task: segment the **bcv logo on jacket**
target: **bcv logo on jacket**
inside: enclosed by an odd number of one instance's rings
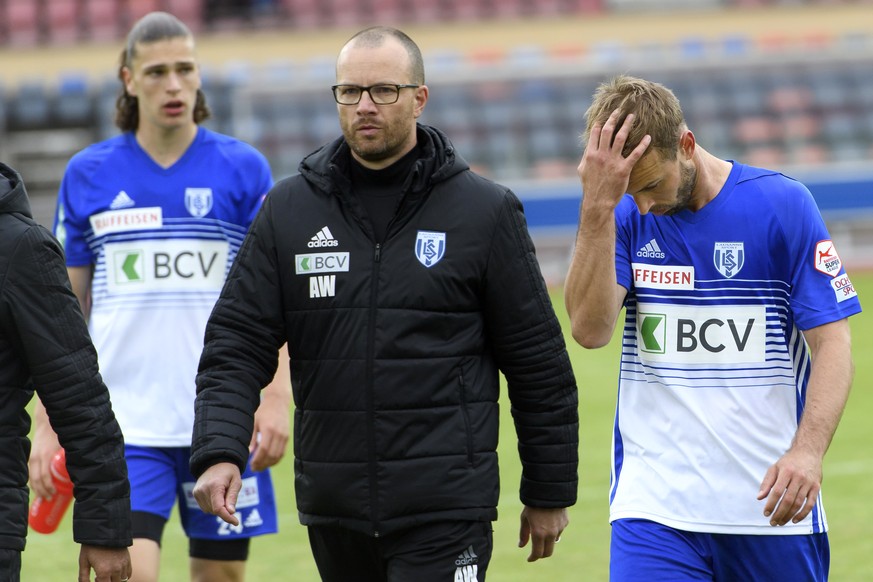
[[[444,257],[446,248],[446,235],[444,232],[422,231],[418,231],[415,247],[415,254],[417,258],[425,267],[429,268],[433,266]]]
[[[324,275],[314,275],[318,273],[349,272],[349,252],[323,252],[295,255],[295,272],[299,275],[313,275],[309,277],[309,298],[335,297],[336,292],[336,275],[332,274]],[[311,238],[307,245],[310,248],[335,247],[340,244],[333,236],[328,226],[325,226]]]

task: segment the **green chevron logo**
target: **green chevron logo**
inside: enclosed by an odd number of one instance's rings
[[[666,314],[643,313],[639,313],[639,334],[642,344],[639,349],[644,352],[653,353],[664,354],[666,349]]]
[[[116,282],[120,283],[143,282],[143,278],[142,271],[143,251],[122,251],[115,254],[116,272]]]

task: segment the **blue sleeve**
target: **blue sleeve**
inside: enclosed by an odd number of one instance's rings
[[[629,217],[630,212],[636,207],[632,197],[626,195],[620,202],[615,211],[616,230],[615,257],[616,279],[618,284],[630,291],[632,284],[631,234],[630,230]]]
[[[855,293],[847,293],[845,286],[848,278],[820,212],[809,190],[798,182],[788,179],[786,190],[787,199],[781,214],[782,228],[788,252],[785,258],[790,264],[790,276],[791,288],[790,305],[797,326],[802,330],[808,329],[845,318],[861,311],[860,303]]]
[[[86,234],[90,228],[89,216],[83,210],[88,185],[81,170],[78,157],[74,156],[68,165],[62,180],[58,196],[53,233],[63,246],[68,267],[85,266],[90,265],[95,262],[95,258],[86,240]]]
[[[251,224],[260,209],[267,194],[273,186],[273,181],[269,164],[266,158],[258,152],[253,165],[252,174],[255,177],[253,182],[256,186],[255,194],[252,198],[252,204],[247,219],[247,224]]]

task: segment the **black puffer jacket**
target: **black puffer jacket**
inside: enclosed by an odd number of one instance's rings
[[[349,147],[340,139],[304,159],[299,174],[277,184],[268,196],[238,256],[207,327],[205,348],[200,365],[192,457],[195,475],[221,459],[244,465],[260,388],[273,376],[278,346],[288,340],[295,406],[294,440],[297,504],[303,524],[337,524],[377,536],[430,520],[495,520],[499,490],[497,461],[499,370],[506,375],[523,465],[521,500],[530,507],[570,507],[576,500],[578,444],[577,391],[566,348],[541,275],[518,199],[507,189],[473,174],[440,131],[420,125],[417,139],[424,153],[406,182],[403,199],[382,245],[374,243],[370,222],[349,187]]]
[[[27,528],[29,432],[31,421],[25,409],[36,390],[45,406],[52,425],[67,453],[67,466],[74,484],[75,497],[73,535],[76,542],[100,546],[123,547],[131,545],[129,488],[121,432],[111,409],[108,392],[98,372],[97,357],[77,300],[70,287],[61,247],[48,231],[33,221],[24,186],[19,175],[7,166],[0,164],[0,334],[0,549],[24,550]]]

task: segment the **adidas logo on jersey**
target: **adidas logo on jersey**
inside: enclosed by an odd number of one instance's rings
[[[649,258],[654,258],[661,259],[665,258],[665,253],[660,248],[656,240],[653,238],[644,246],[638,250],[636,254],[638,257]]]
[[[324,226],[318,233],[312,237],[307,246],[310,248],[333,247],[338,246],[338,241],[334,239],[328,227]]]
[[[255,507],[244,522],[244,527],[254,527],[262,525],[263,521],[258,511]]]
[[[113,200],[110,205],[110,209],[114,210],[132,207],[136,204],[133,199],[122,189],[116,196]]]

